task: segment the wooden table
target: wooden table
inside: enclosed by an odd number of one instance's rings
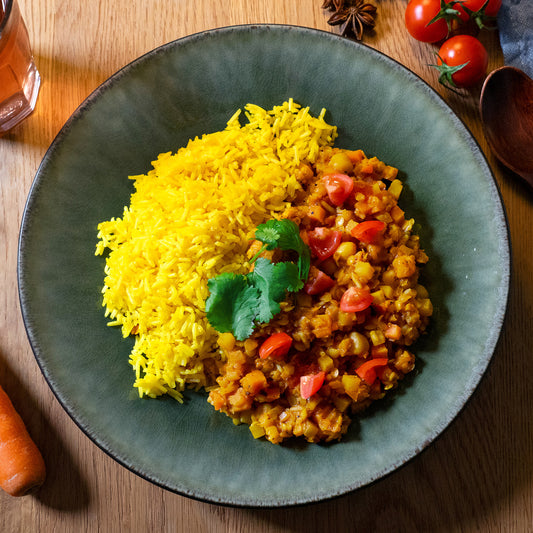
[[[28,26],[43,84],[35,113],[0,141],[0,314],[0,382],[10,396],[43,453],[48,469],[48,479],[38,494],[17,499],[0,492],[0,528],[1,532],[160,531],[206,532],[357,531],[518,531],[533,531],[533,354],[533,279],[530,262],[533,227],[533,193],[493,158],[482,133],[478,109],[479,88],[460,97],[438,85],[436,72],[427,64],[434,62],[434,47],[413,41],[404,29],[403,14],[407,0],[376,0],[380,13],[375,32],[365,35],[364,42],[403,63],[434,87],[468,126],[488,158],[500,188],[508,214],[513,248],[513,280],[506,323],[492,363],[477,392],[457,419],[432,446],[399,471],[372,486],[333,501],[294,509],[262,510],[235,509],[198,502],[158,488],[120,466],[92,443],[63,411],[40,372],[27,339],[19,308],[16,270],[19,227],[24,205],[32,180],[45,151],[75,108],[103,81],[128,62],[162,44],[201,30],[242,23],[289,23],[337,32],[327,24],[328,14],[321,8],[322,0],[123,0],[82,2],[78,0],[19,0]],[[490,70],[501,65],[503,60],[496,31],[482,37],[490,53]]]

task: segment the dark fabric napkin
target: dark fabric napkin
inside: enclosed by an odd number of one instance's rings
[[[500,42],[503,51],[505,64],[519,68],[533,78],[533,0],[503,0],[502,5],[498,17],[498,23]]]

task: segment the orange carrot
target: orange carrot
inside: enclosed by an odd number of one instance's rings
[[[349,149],[346,153],[349,158],[354,165],[360,162],[365,156],[364,152],[362,150],[358,150],[350,151]]]
[[[267,387],[267,380],[264,374],[261,370],[253,370],[247,373],[240,381],[241,384],[246,394],[250,395],[255,396],[262,390]]]
[[[21,418],[15,409],[5,391],[0,386],[0,486],[4,491],[13,496],[22,496],[41,485],[45,478],[45,464],[40,452],[30,436]]]
[[[321,206],[317,204],[316,204],[309,207],[308,215],[311,219],[316,221],[320,223],[323,223],[326,215],[326,213],[325,209]]]

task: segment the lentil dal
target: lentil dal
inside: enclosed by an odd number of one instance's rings
[[[271,443],[279,443],[288,437],[301,436],[310,442],[337,440],[346,432],[353,414],[362,411],[373,401],[381,398],[415,367],[415,356],[408,348],[424,330],[432,313],[432,305],[426,289],[419,283],[419,266],[429,259],[419,245],[419,237],[412,232],[414,219],[407,219],[397,202],[403,185],[397,178],[397,170],[374,158],[367,158],[361,150],[350,151],[327,147],[321,151],[318,161],[299,175],[303,186],[294,203],[281,214],[297,223],[312,252],[311,272],[304,289],[295,295],[289,294],[280,314],[243,341],[236,341],[230,332],[221,334],[218,341],[224,356],[216,386],[211,390],[208,401],[218,410],[227,414],[237,423],[248,423],[254,438],[266,437]],[[270,346],[282,333],[288,341],[276,353]],[[253,255],[261,244],[255,241],[248,252]],[[267,344],[268,355],[261,354]]]

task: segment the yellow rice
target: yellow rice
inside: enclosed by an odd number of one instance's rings
[[[207,385],[204,361],[215,355],[217,335],[205,318],[205,300],[208,295],[207,280],[224,271],[247,272],[245,251],[256,227],[282,211],[300,187],[295,175],[301,163],[314,163],[321,147],[332,144],[337,134],[335,127],[325,123],[324,110],[315,118],[306,109],[289,100],[269,111],[250,104],[244,107],[247,123],[242,126],[239,121],[240,109],[231,117],[224,130],[193,139],[175,153],[161,153],[146,175],[129,176],[134,182],[135,190],[121,217],[99,223],[96,255],[107,252],[103,293],[103,304],[110,326],[120,326],[124,337],[135,334],[135,343],[128,360],[136,373],[134,385],[141,397],[168,394],[181,401],[181,392],[187,387],[201,388]]]

